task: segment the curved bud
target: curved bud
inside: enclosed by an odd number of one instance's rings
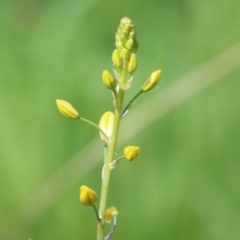
[[[102,78],[104,85],[108,88],[112,90],[116,87],[116,82],[112,74],[106,70],[104,70],[102,74]]]
[[[128,72],[131,73],[132,73],[136,70],[137,66],[137,61],[136,54],[134,53],[132,53],[129,60],[127,67]]]
[[[84,185],[83,184],[80,188],[80,193],[79,198],[81,203],[88,206],[92,206],[97,200],[97,194],[90,188]]]
[[[134,42],[135,41],[131,38],[129,38],[125,44],[125,47],[129,50],[131,50],[133,46]]]
[[[121,67],[122,65],[122,60],[119,54],[119,53],[118,49],[115,49],[112,54],[112,60],[114,65],[118,67]]]
[[[130,53],[126,48],[122,48],[124,49],[121,49],[120,53],[120,57],[124,60],[123,63],[124,61],[129,59]]]
[[[60,113],[66,117],[73,119],[79,119],[79,114],[77,110],[68,102],[64,100],[58,99],[56,99],[56,101],[57,107]]]
[[[117,211],[116,207],[112,206],[112,207],[106,209],[105,216],[105,220],[106,222],[110,222],[113,217],[118,215],[118,209]]]
[[[101,129],[106,135],[109,139],[111,138],[113,126],[114,120],[114,114],[110,111],[106,112],[102,115],[102,116],[99,123],[99,126]],[[100,131],[100,136],[103,141],[108,142],[108,139],[104,139],[106,138]]]
[[[149,91],[150,90],[156,86],[160,80],[162,73],[162,71],[160,70],[156,70],[158,71],[153,72],[147,79],[143,84],[141,87],[142,91],[145,92]]]
[[[134,160],[139,154],[140,152],[140,148],[136,146],[128,146],[124,148],[124,154],[126,159],[130,161]]]

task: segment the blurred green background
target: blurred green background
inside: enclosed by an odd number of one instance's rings
[[[167,1],[107,0],[58,0],[2,0],[0,4],[0,113],[0,236],[0,240],[55,239],[63,240],[72,239],[96,239],[96,222],[92,209],[81,205],[78,200],[79,186],[85,184],[100,192],[101,161],[91,165],[94,154],[101,160],[101,142],[97,141],[96,147],[78,157],[72,158],[97,136],[96,131],[87,125],[63,118],[56,110],[55,99],[60,98],[68,100],[79,110],[82,116],[97,122],[104,111],[112,109],[111,93],[102,85],[101,74],[104,69],[111,70],[111,54],[114,48],[114,34],[121,18],[127,16],[133,20],[137,29],[139,46],[138,55],[138,67],[133,84],[126,97],[128,99],[137,92],[141,83],[152,71],[161,68],[163,72],[162,82],[156,89],[140,97],[131,108],[138,107],[154,95],[159,94],[180,77],[239,42],[240,38],[239,24],[240,8],[240,0],[221,1],[217,0],[208,1],[174,0]],[[240,68],[219,79],[214,84],[190,98],[184,103],[173,108],[169,113],[153,122],[118,147],[119,154],[125,145],[140,145],[141,153],[138,159],[130,164],[124,161],[113,171],[108,205],[115,205],[120,212],[117,229],[112,239],[217,240],[233,240],[240,239],[240,104]],[[72,160],[79,164],[74,173],[64,171]],[[135,123],[121,129],[123,133],[132,128],[137,128],[141,118],[137,118]],[[150,107],[154,113],[162,110],[157,103]],[[230,67],[231,63],[224,62],[220,68]],[[146,116],[143,108],[142,116],[151,118],[150,114]]]

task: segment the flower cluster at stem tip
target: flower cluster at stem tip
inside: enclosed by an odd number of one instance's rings
[[[121,119],[127,115],[133,102],[143,93],[147,92],[155,88],[161,79],[162,71],[158,69],[152,72],[142,83],[137,92],[125,106],[123,106],[125,92],[131,87],[133,80],[133,74],[137,68],[137,57],[136,53],[138,48],[138,43],[136,39],[136,32],[135,27],[131,19],[127,17],[122,18],[115,34],[115,48],[112,54],[112,62],[113,66],[112,73],[107,70],[103,70],[102,75],[102,81],[106,88],[111,91],[113,99],[113,111],[107,111],[102,115],[98,124],[81,117],[77,110],[67,101],[59,99],[56,100],[57,107],[60,113],[64,116],[71,119],[84,121],[94,127],[99,131],[100,137],[104,144],[103,150],[104,154],[102,176],[102,183],[99,209],[98,211],[95,205],[98,199],[97,193],[87,186],[83,185],[80,188],[79,200],[84,205],[93,207],[98,221],[97,236],[97,240],[108,240],[112,235],[116,227],[118,212],[117,208],[114,206],[106,209],[107,199],[107,193],[111,172],[118,164],[120,160],[124,158],[130,162],[137,158],[140,152],[140,147],[131,145],[124,148],[123,152],[124,154],[120,156],[116,153],[116,145],[118,136],[118,132]],[[111,231],[103,238],[103,231],[105,223],[111,223]]]

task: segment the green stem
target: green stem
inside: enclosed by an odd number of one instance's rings
[[[123,155],[119,157],[115,160],[119,162],[121,159],[125,158],[125,155]]]
[[[107,154],[108,147],[105,143],[104,148],[104,155],[103,153],[104,161],[104,165],[105,163],[105,162]]]
[[[131,106],[131,105],[136,98],[142,93],[144,92],[142,90],[136,94],[129,102],[122,112],[121,116],[124,117],[125,116],[127,111],[129,111],[129,110]]]
[[[108,144],[109,140],[108,137],[105,133],[98,125],[91,121],[87,119],[80,117],[79,120],[83,120],[82,121],[87,123],[99,130],[104,136]]]
[[[105,221],[104,219],[107,200],[109,182],[110,180],[111,169],[110,166],[111,161],[114,159],[114,156],[117,140],[119,128],[121,117],[121,112],[124,96],[124,90],[123,86],[126,80],[126,72],[124,69],[121,76],[122,78],[122,83],[120,87],[119,85],[119,91],[117,95],[118,104],[119,104],[117,108],[115,108],[114,121],[113,127],[112,134],[108,147],[106,157],[104,160],[104,172],[102,182],[101,193],[99,211],[99,216],[101,220],[101,224],[98,224],[97,235],[97,240],[103,240],[104,234],[103,229],[104,231],[104,225]]]
[[[94,212],[97,218],[98,222],[101,222],[101,219],[99,218],[97,209],[95,205],[92,205],[92,206],[94,210]]]

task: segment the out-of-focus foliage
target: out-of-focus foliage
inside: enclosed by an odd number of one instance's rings
[[[152,91],[141,96],[132,107],[142,103],[154,94],[173,82],[177,78],[190,71],[210,58],[239,42],[240,36],[239,26],[240,4],[239,0],[220,1],[216,0],[210,1],[160,1],[154,0],[144,1],[130,0],[126,1],[69,0],[71,1],[18,0],[14,1],[0,1],[0,187],[1,191],[0,204],[0,240],[55,239],[61,240],[76,239],[94,239],[96,234],[96,220],[91,209],[83,207],[79,202],[79,186],[84,184],[100,190],[100,164],[84,177],[80,178],[48,207],[42,202],[31,203],[31,208],[26,213],[21,211],[32,196],[40,192],[46,199],[51,200],[63,186],[57,183],[47,192],[40,191],[42,185],[47,181],[93,138],[98,134],[96,130],[82,123],[64,118],[58,113],[55,103],[56,98],[64,99],[72,103],[83,117],[87,117],[97,123],[104,111],[112,110],[112,101],[110,93],[102,83],[101,74],[104,69],[111,70],[111,55],[114,48],[114,34],[121,18],[128,15],[134,22],[138,33],[137,38],[139,43],[138,58],[138,67],[132,87],[127,96],[127,100],[136,93],[148,74],[160,67],[163,71],[163,76],[160,84]],[[195,96],[127,141],[125,145],[136,145],[141,147],[141,153],[133,163],[123,162],[114,170],[111,181],[109,200],[109,206],[114,205],[119,211],[118,227],[112,239],[132,239],[233,240],[240,239],[240,146],[240,72],[238,69]],[[87,154],[80,160],[87,166],[90,160]],[[71,180],[71,172],[61,177],[67,182]],[[27,216],[31,212],[34,217],[34,211],[43,212],[36,218]],[[154,112],[159,111],[157,102],[152,108]],[[128,127],[137,128],[140,119],[136,119],[136,125]],[[99,154],[103,153],[97,149],[91,149]],[[119,146],[120,155],[124,146]]]

